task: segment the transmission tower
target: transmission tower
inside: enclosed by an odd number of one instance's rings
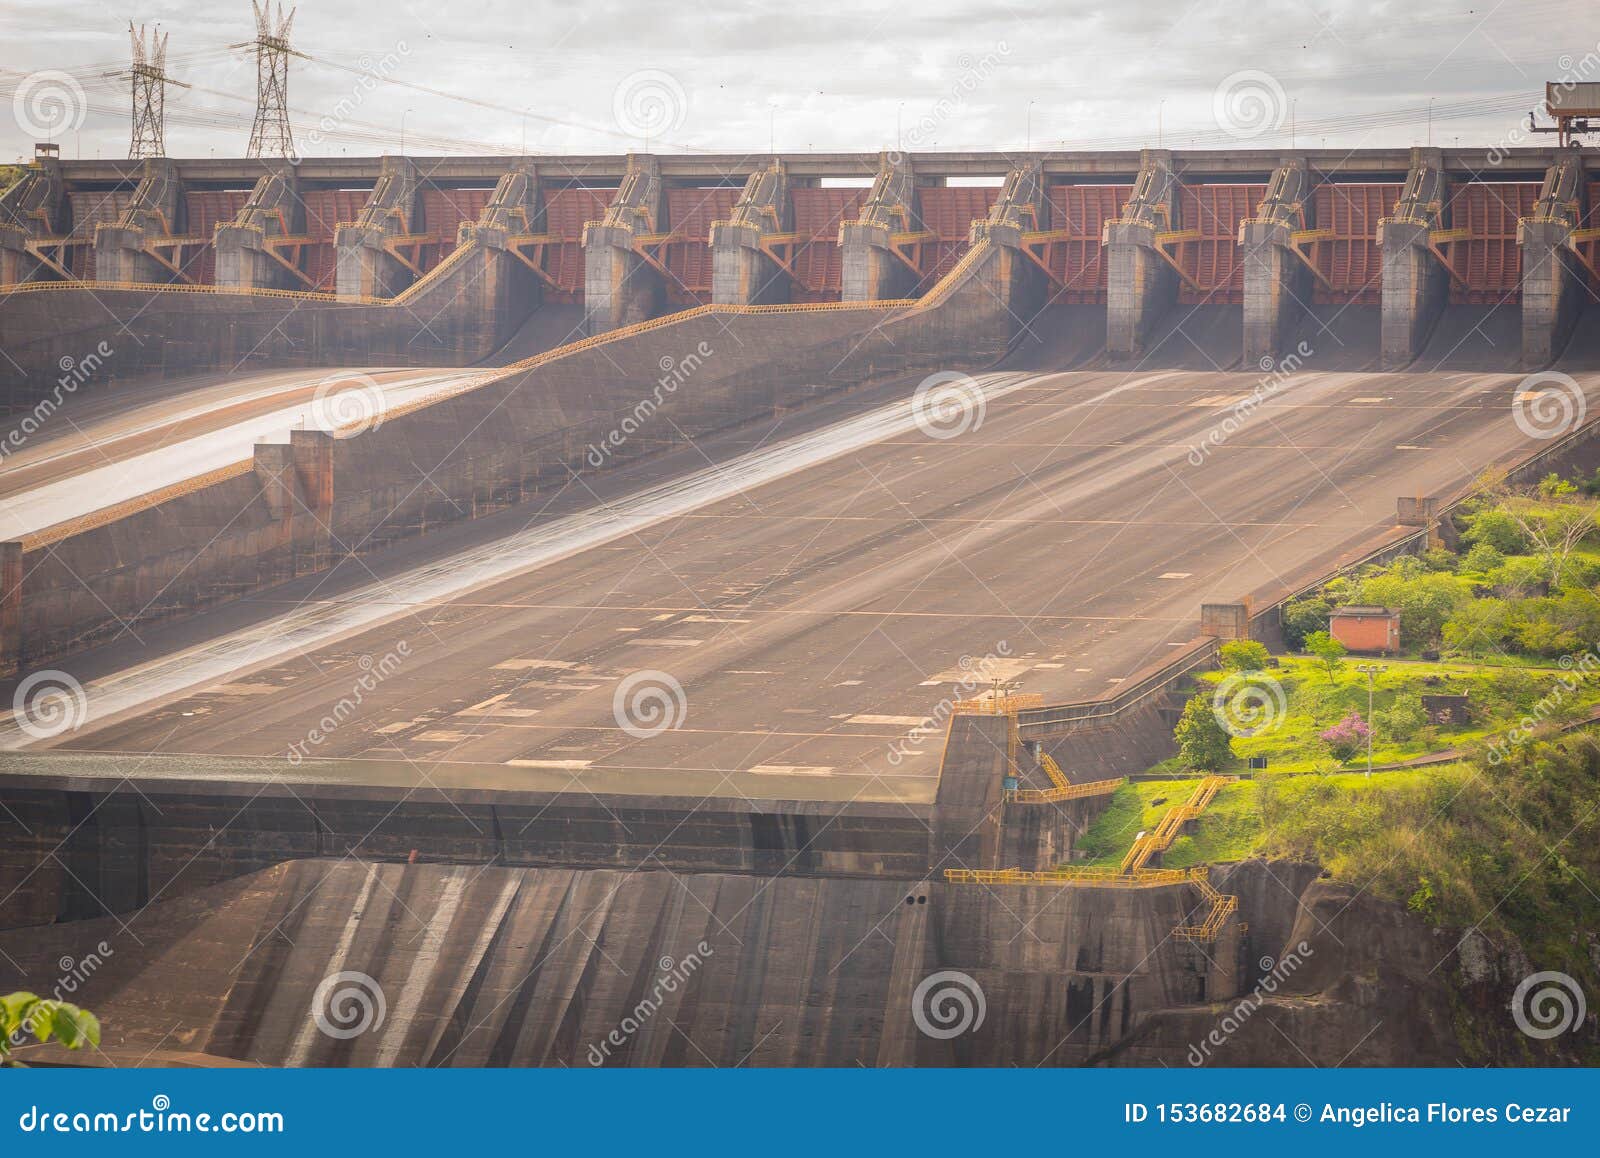
[[[168,34],[141,26],[136,30],[130,22],[129,31],[132,53],[132,65],[126,74],[105,74],[109,76],[125,76],[131,81],[131,97],[132,127],[129,157],[136,160],[165,156],[164,135],[164,94],[167,84],[185,88],[191,86],[167,77],[164,70]]]
[[[273,0],[252,0],[256,21],[257,34],[255,40],[234,47],[254,47],[257,61],[257,107],[246,157],[292,157],[293,141],[288,115],[287,94],[289,56],[305,56],[291,49],[289,40],[295,9],[284,16],[280,0],[274,12]]]

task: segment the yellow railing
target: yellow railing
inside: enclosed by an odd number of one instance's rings
[[[1004,791],[1004,802],[1019,804],[1041,804],[1111,794],[1128,781],[1124,778],[1095,781],[1078,784],[1059,785],[1049,789],[1016,789]]]
[[[1041,707],[1043,703],[1043,696],[1038,694],[1026,694],[1012,693],[998,696],[987,696],[974,699],[961,700],[954,702],[952,710],[957,714],[994,715],[1016,715],[1019,710]]]
[[[944,873],[946,883],[961,884],[1089,887],[1137,889],[1188,884],[1204,879],[1206,869],[1141,870],[1135,873],[1125,873],[1109,868],[1069,868],[1038,871],[1015,869],[993,870],[947,869]]]
[[[1200,924],[1179,926],[1173,929],[1172,935],[1178,940],[1196,942],[1214,942],[1230,919],[1238,911],[1239,901],[1237,896],[1221,894],[1209,881],[1208,877],[1202,876],[1194,879],[1204,898],[1211,903],[1211,908]]]

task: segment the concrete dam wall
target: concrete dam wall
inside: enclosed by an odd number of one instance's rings
[[[76,996],[101,1016],[109,1058],[146,1056],[155,1048],[201,1061],[275,1065],[650,1066],[1230,1064],[1375,1065],[1413,1058],[1446,1065],[1462,1056],[1450,1002],[1463,973],[1449,946],[1401,908],[1320,879],[1314,866],[1253,861],[1219,870],[1217,882],[1238,893],[1249,930],[1197,951],[1170,936],[1196,902],[1192,888],[1001,888],[887,880],[776,878],[742,874],[383,864],[319,858],[294,861],[140,911],[127,938],[111,917],[0,934],[5,960],[48,974],[59,956],[79,958],[101,938],[117,948]],[[346,1037],[319,1032],[308,995],[334,973],[352,974],[385,1015]]]

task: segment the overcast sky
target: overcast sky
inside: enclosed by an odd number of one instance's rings
[[[1517,127],[1550,78],[1600,79],[1600,5],[1591,0],[1349,2],[1330,0],[1233,0],[1022,3],[1018,0],[819,3],[809,0],[700,0],[676,5],[653,0],[476,0],[307,0],[294,17],[292,43],[311,58],[292,61],[288,100],[303,153],[365,155],[398,148],[403,120],[408,153],[520,151],[555,153],[658,151],[872,150],[902,143],[907,149],[1113,147],[1249,144],[1302,147],[1424,144],[1431,97],[1435,145],[1516,143]],[[255,63],[248,50],[227,47],[255,36],[249,0],[1,0],[6,35],[0,42],[0,90],[10,114],[0,124],[0,160],[27,157],[37,136],[53,131],[66,155],[125,157],[129,140],[127,81],[105,75],[127,66],[127,21],[158,23],[170,34],[168,73],[194,88],[168,91],[167,153],[179,157],[243,154],[254,104]]]

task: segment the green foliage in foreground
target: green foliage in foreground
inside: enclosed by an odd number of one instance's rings
[[[1576,734],[1520,746],[1495,764],[1483,753],[1458,763],[1365,776],[1361,773],[1268,775],[1229,785],[1161,860],[1164,867],[1181,867],[1261,856],[1306,859],[1379,898],[1406,905],[1432,925],[1457,929],[1477,927],[1492,938],[1511,933],[1541,966],[1593,977],[1587,940],[1572,931],[1600,928],[1600,746],[1590,734]],[[1073,864],[1117,865],[1139,831],[1152,829],[1165,810],[1185,800],[1196,782],[1192,779],[1135,782],[1120,788],[1077,845],[1088,858]]]
[[[89,1046],[98,1047],[101,1039],[100,1024],[93,1014],[73,1004],[50,999],[43,999],[30,992],[19,991],[0,997],[0,1066],[21,1064],[12,1061],[10,1055],[15,1038],[31,1038],[43,1044],[53,1040],[68,1050],[77,1050]]]

